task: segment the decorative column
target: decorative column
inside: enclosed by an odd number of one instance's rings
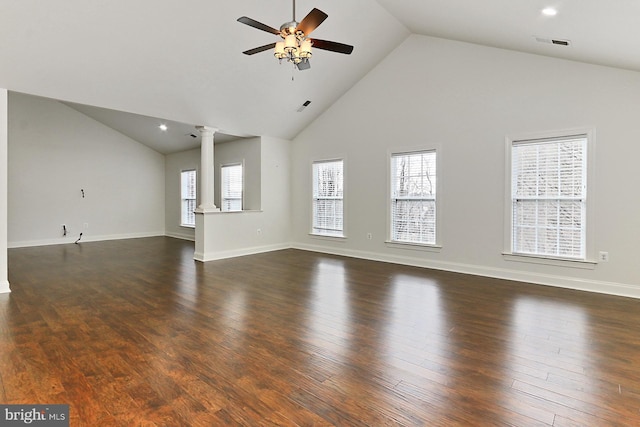
[[[196,213],[217,212],[219,211],[214,202],[214,188],[215,183],[214,162],[214,135],[217,129],[205,126],[196,126],[201,134],[201,153],[200,188],[201,203],[196,210]]]
[[[195,211],[196,222],[195,231],[195,246],[194,259],[203,262],[209,260],[215,242],[216,234],[214,230],[216,222],[214,218],[219,211],[214,202],[214,179],[215,175],[214,158],[214,135],[217,129],[204,126],[196,126],[201,134],[201,167],[199,175],[199,179],[200,197],[201,203]]]

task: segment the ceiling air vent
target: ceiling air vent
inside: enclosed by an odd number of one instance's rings
[[[535,40],[540,43],[550,44],[564,46],[570,46],[570,40],[562,39],[557,39],[541,37],[534,36]]]
[[[311,101],[309,100],[308,100],[302,104],[298,109],[297,112],[302,112],[306,107],[310,105]]]

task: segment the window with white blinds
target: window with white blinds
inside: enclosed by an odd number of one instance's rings
[[[196,170],[187,170],[181,172],[181,226],[194,227],[195,223],[196,195]]]
[[[312,234],[335,236],[343,236],[344,231],[343,204],[344,206],[343,193],[343,160],[313,162],[313,217]]]
[[[241,211],[243,208],[243,164],[233,164],[231,165],[223,165],[221,168],[221,178],[222,198],[221,196],[222,211]]]
[[[391,242],[399,242],[432,245],[436,245],[436,150],[391,154]]]
[[[587,135],[580,135],[537,140],[512,141],[511,154],[512,254],[525,254],[582,260],[586,259],[587,165]]]

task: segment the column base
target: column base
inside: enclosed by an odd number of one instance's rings
[[[220,211],[221,210],[214,205],[204,206],[200,205],[195,211],[195,218],[196,222],[195,233],[195,243],[194,260],[203,262],[206,261],[206,254],[212,251],[212,244],[211,240],[207,239],[207,235],[215,233],[214,228],[215,223],[214,219]]]
[[[202,205],[197,208],[193,211],[197,214],[208,213],[214,212],[218,212],[222,211],[218,207],[213,204],[211,205],[204,206]]]

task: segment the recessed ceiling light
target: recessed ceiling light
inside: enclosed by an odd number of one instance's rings
[[[160,130],[163,131],[167,131],[168,129],[167,125],[165,124],[160,124],[159,127]]]
[[[542,10],[542,14],[546,15],[547,16],[553,16],[557,15],[558,11],[554,8],[550,7],[548,7]]]

